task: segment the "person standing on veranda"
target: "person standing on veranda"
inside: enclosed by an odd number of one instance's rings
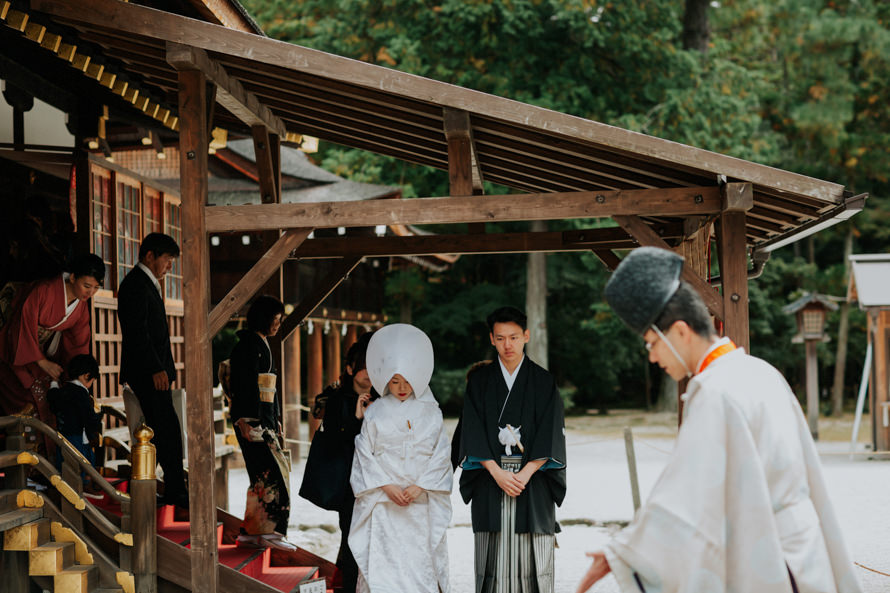
[[[167,234],[151,233],[144,237],[139,249],[139,261],[122,281],[118,290],[118,318],[122,335],[120,369],[120,384],[129,386],[138,400],[147,424],[154,432],[153,442],[157,450],[157,457],[164,473],[164,501],[188,509],[188,494],[184,477],[182,436],[180,423],[173,404],[171,388],[176,376],[166,311],[160,282],[169,271],[180,250],[175,240]]]
[[[784,378],[774,367],[715,335],[712,320],[699,294],[681,278],[684,258],[668,250],[646,247],[636,249],[621,262],[606,286],[605,297],[617,315],[634,331],[643,337],[651,362],[659,364],[674,380],[690,379],[684,398],[683,420],[673,453],[644,506],[640,508],[631,524],[616,535],[601,551],[588,554],[594,560],[576,590],[582,593],[611,571],[623,592],[692,593],[858,593],[862,592],[828,496],[818,456],[799,404]]]
[[[272,352],[268,339],[277,335],[284,312],[283,302],[269,295],[262,295],[251,304],[247,313],[247,328],[238,332],[238,340],[229,357],[231,401],[230,415],[250,480],[244,518],[236,544],[242,547],[271,547],[291,551],[297,548],[286,540],[290,511],[289,466],[280,447],[283,441],[280,413],[281,406],[276,387],[277,376]]]

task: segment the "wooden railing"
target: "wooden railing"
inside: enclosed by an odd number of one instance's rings
[[[115,489],[90,463],[83,455],[53,429],[37,419],[23,416],[0,417],[0,430],[7,435],[6,451],[0,452],[0,468],[4,468],[7,489],[26,489],[29,471],[38,471],[61,495],[61,515],[74,530],[81,534],[85,533],[84,518],[102,535],[117,544],[118,564],[121,570],[134,575],[136,592],[153,593],[157,592],[156,529],[156,494],[154,446],[149,443],[152,436],[151,430],[144,426],[137,430],[137,444],[133,449],[133,477],[130,482],[132,497]],[[82,473],[110,499],[120,505],[121,513],[120,529],[98,509],[83,498]],[[61,452],[62,462],[61,472],[44,457],[25,447],[26,429],[40,433],[55,444]]]

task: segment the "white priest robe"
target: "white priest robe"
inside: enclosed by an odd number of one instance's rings
[[[358,591],[376,593],[436,593],[449,591],[446,530],[451,520],[452,469],[450,459],[450,443],[443,424],[442,413],[428,388],[420,399],[411,396],[403,402],[388,393],[367,408],[361,432],[356,438],[351,479],[351,484],[356,497],[348,541],[360,571]],[[390,501],[381,488],[388,483],[404,488],[414,484],[426,491],[405,508]]]
[[[828,497],[817,453],[798,402],[780,373],[767,363],[738,349],[718,358],[690,381],[685,397],[684,419],[671,457],[647,501],[630,524],[605,547],[606,558],[623,592],[666,593],[791,593],[790,570],[800,593],[857,593],[862,590],[844,543],[843,535]]]

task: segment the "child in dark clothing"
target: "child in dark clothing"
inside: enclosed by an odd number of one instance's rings
[[[91,464],[95,463],[93,447],[98,446],[99,438],[102,429],[101,415],[95,411],[94,402],[89,390],[99,374],[98,362],[91,355],[83,354],[72,357],[67,369],[69,381],[60,386],[54,383],[47,396],[51,409],[56,416],[58,432],[70,442]],[[57,466],[61,467],[61,450],[57,455]]]

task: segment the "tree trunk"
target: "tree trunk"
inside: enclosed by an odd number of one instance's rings
[[[545,369],[549,368],[548,359],[548,336],[546,318],[547,280],[546,253],[531,253],[528,256],[527,271],[526,312],[531,337],[526,349],[528,356],[534,361]],[[531,221],[531,232],[547,232],[547,226],[546,221]]]
[[[845,301],[840,306],[840,315],[833,384],[832,391],[832,416],[839,417],[843,412],[843,399],[845,370],[848,344],[849,324],[849,302]],[[853,235],[853,228],[851,224],[846,234],[844,247],[845,289],[849,282],[850,267],[849,258],[852,253]]]
[[[686,0],[683,24],[683,30],[682,37],[684,49],[691,50],[696,50],[704,53],[708,50],[710,35],[708,12],[710,0]]]

